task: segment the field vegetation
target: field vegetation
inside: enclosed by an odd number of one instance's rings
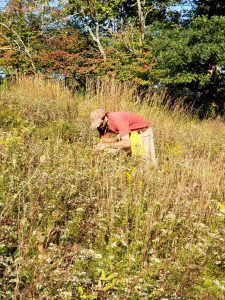
[[[224,299],[225,287],[224,269],[225,265],[225,221],[225,124],[219,119],[200,121],[185,110],[180,101],[172,109],[169,105],[162,105],[163,94],[146,93],[145,99],[140,99],[134,86],[112,80],[87,81],[85,92],[73,94],[58,82],[37,77],[19,77],[14,84],[1,86],[0,105],[0,299],[47,299],[51,300],[90,299],[192,299],[219,300]],[[89,113],[99,106],[111,111],[126,110],[137,112],[150,120],[154,130],[158,167],[146,167],[141,161],[125,155],[113,156],[109,153],[97,153],[93,147],[98,141],[97,133],[90,131]]]
[[[224,37],[225,19],[225,2],[212,0],[86,0],[67,0],[63,1],[49,0],[2,0],[0,4],[0,74],[11,78],[19,74],[32,75],[41,74],[46,77],[63,79],[67,86],[74,90],[85,90],[87,77],[100,78],[110,77],[125,82],[129,82],[138,87],[138,91],[141,96],[150,87],[152,91],[161,89],[165,96],[178,105],[181,97],[186,105],[194,107],[200,118],[220,116],[224,118],[225,112],[224,96],[225,92],[225,41]]]

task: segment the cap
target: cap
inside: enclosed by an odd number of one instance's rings
[[[101,124],[102,120],[106,113],[104,109],[97,109],[93,111],[92,111],[90,115],[91,121],[91,128],[93,129],[97,129]]]

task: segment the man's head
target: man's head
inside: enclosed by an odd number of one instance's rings
[[[91,128],[94,129],[92,130],[97,129],[103,125],[105,116],[106,113],[104,109],[97,109],[93,111],[92,111],[90,115],[91,121]]]

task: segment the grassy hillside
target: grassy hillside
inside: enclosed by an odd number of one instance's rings
[[[161,96],[153,95],[142,104],[137,100],[135,89],[127,85],[119,85],[112,81],[89,83],[85,94],[73,95],[56,82],[45,81],[41,78],[21,78],[14,85],[2,88],[0,96],[0,217],[1,226],[0,259],[0,299],[143,299],[203,299],[207,300],[224,299],[225,285],[224,271],[225,265],[224,237],[225,221],[225,124],[218,120],[199,121],[189,116],[178,106],[172,112],[160,105]],[[98,153],[93,148],[99,137],[89,129],[89,112],[96,107],[104,107],[108,110],[129,110],[137,112],[150,120],[154,131],[158,163],[158,168],[146,168],[138,161],[124,155],[113,157],[108,153]]]

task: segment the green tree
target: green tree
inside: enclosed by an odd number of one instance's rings
[[[193,0],[194,4],[196,7],[194,10],[194,14],[195,16],[199,16],[204,15],[210,18],[214,16],[225,16],[225,2],[221,0],[220,1],[210,0]]]
[[[88,31],[92,39],[96,45],[105,62],[106,60],[106,52],[103,45],[102,40],[102,36],[109,34],[115,31],[118,25],[118,21],[117,17],[120,11],[122,3],[125,1],[123,0],[107,0],[103,1],[97,0],[85,1],[69,0],[66,8],[67,12],[72,13],[75,19],[77,19],[81,26]]]
[[[210,110],[215,113],[224,112],[224,93],[225,79],[223,69],[225,65],[225,42],[224,38],[225,28],[225,17],[215,16],[211,18],[203,17],[194,18],[187,28],[178,26],[168,29],[153,27],[149,28],[149,40],[157,60],[153,73],[156,84],[167,88],[170,94],[174,97],[185,97],[188,104],[201,106],[203,112]]]

